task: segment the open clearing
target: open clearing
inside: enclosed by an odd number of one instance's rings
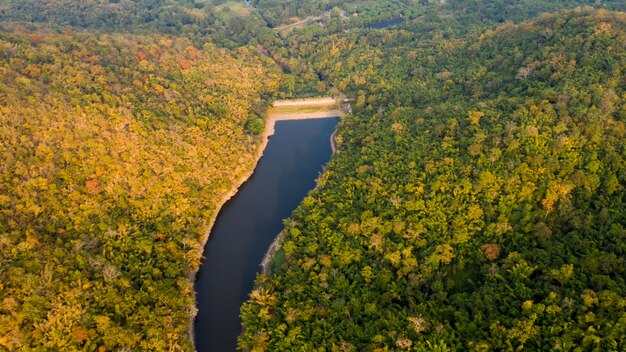
[[[332,97],[322,97],[318,98],[296,99],[283,100],[279,100],[274,102],[273,107],[275,108],[289,106],[325,106],[336,105],[338,101]]]
[[[218,6],[217,7],[222,15],[225,15],[231,12],[239,16],[245,17],[250,16],[251,13],[249,8],[248,8],[242,3],[235,1],[229,1],[225,3]]]
[[[346,114],[341,108],[341,99],[337,99],[332,97],[321,97],[317,98],[281,100],[274,102],[273,107],[268,110],[268,127],[270,135],[273,133],[273,126],[275,121],[286,120],[290,120],[313,119],[318,118],[342,117]]]

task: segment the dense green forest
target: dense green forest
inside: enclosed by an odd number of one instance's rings
[[[502,0],[365,0],[252,0],[251,2],[260,12],[269,25],[275,27],[308,18],[329,17],[343,15],[343,28],[359,27],[374,22],[387,20],[395,18],[402,18],[414,21],[412,28],[417,30],[426,35],[425,28],[447,31],[451,30],[455,31],[466,32],[470,29],[482,29],[486,25],[508,21],[520,21],[548,12],[585,5],[591,5],[611,9],[623,9],[623,2],[619,0],[606,0],[602,1],[588,0],[559,0],[555,1],[539,0],[522,0],[516,1]]]
[[[253,292],[241,311],[244,327],[239,346],[251,351],[391,351],[626,350],[626,149],[626,13],[622,0],[447,0],[252,0],[249,7],[242,1],[204,0],[0,0],[0,225],[0,351],[192,351],[189,333],[194,304],[192,275],[200,263],[203,237],[222,197],[252,168],[267,107],[273,99],[344,93],[353,100],[353,111],[338,125],[338,150],[313,191],[285,223],[286,238],[274,259],[270,276],[259,275]],[[382,30],[366,29],[369,23],[401,18],[402,24]]]
[[[567,0],[557,1],[535,0],[514,1],[498,0],[460,1],[421,1],[403,0],[367,1],[332,1],[322,0],[301,2],[289,0],[259,0],[255,3],[261,15],[271,25],[279,25],[313,18],[314,19],[277,32],[284,39],[280,41],[265,40],[274,60],[283,68],[286,74],[284,83],[281,87],[281,95],[285,97],[302,96],[313,96],[328,91],[335,95],[347,86],[339,87],[333,79],[328,76],[327,68],[320,67],[317,60],[328,61],[328,55],[337,55],[341,49],[353,54],[353,48],[359,50],[359,46],[337,47],[331,52],[327,50],[319,50],[334,41],[341,41],[345,37],[370,37],[379,34],[363,28],[371,23],[393,19],[401,19],[402,23],[388,30],[402,29],[404,37],[378,46],[381,51],[392,49],[397,45],[410,39],[418,48],[447,39],[457,38],[462,39],[471,34],[478,35],[486,29],[508,21],[517,22],[530,19],[542,13],[586,5],[594,6],[600,8],[622,10],[626,9],[621,0],[608,0],[600,2],[593,0]],[[353,67],[343,72],[355,76],[366,74],[367,68],[362,67],[358,73]],[[336,69],[341,71],[341,65],[353,65],[355,60],[344,61]],[[319,51],[316,60],[312,59],[311,51]]]
[[[269,45],[276,44],[277,38],[257,13],[247,8],[240,2],[231,1],[222,5],[212,1],[166,0],[143,0],[139,1],[119,0],[86,0],[82,1],[66,0],[43,1],[39,0],[0,0],[0,21],[24,21],[59,28],[67,25],[79,28],[93,29],[109,32],[126,32],[147,34],[158,33],[185,37],[200,45],[208,41],[232,49],[244,45],[262,43]]]
[[[6,26],[0,30],[0,154],[3,160],[0,167],[0,350],[70,351],[75,350],[192,350],[189,335],[189,318],[194,306],[193,284],[187,277],[200,263],[202,239],[220,198],[231,190],[235,181],[252,169],[258,136],[245,128],[259,122],[269,97],[277,90],[279,74],[275,68],[244,48],[231,53],[208,43],[196,48],[188,39],[156,35],[149,36],[38,31]]]
[[[345,0],[315,0],[311,1],[301,0],[257,0],[252,2],[260,11],[270,26],[276,27],[282,24],[288,24],[298,20],[314,17],[342,18],[343,27],[355,27],[374,22],[401,17],[412,18],[422,13],[424,6],[418,0],[385,0],[381,1]]]
[[[624,142],[626,135],[626,13],[580,9],[517,24],[508,23],[464,39],[435,37],[428,41],[416,40],[409,30],[359,32],[327,37],[315,45],[304,42],[298,48],[311,64],[356,98],[354,114],[343,121],[339,130],[340,153],[334,157],[317,188],[285,223],[288,234],[270,277],[260,276],[248,303],[241,309],[246,329],[239,343],[250,350],[332,350],[355,351],[414,350],[591,350],[614,351],[626,349],[625,212],[624,187],[626,183]]]

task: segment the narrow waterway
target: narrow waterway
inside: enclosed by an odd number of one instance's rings
[[[283,229],[282,220],[288,217],[310,190],[314,188],[316,179],[331,156],[330,138],[338,121],[337,118],[277,121],[274,132],[252,176],[240,189],[236,196],[224,205],[217,218],[204,251],[205,258],[199,271],[195,285],[198,309],[195,327],[195,341],[198,352],[230,352],[236,350],[236,340],[241,331],[239,309],[253,287],[254,278],[259,270],[263,256],[275,237]]]

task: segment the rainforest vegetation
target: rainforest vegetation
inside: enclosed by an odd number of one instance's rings
[[[174,37],[35,31],[13,26],[0,31],[0,152],[3,161],[0,165],[0,349],[21,350],[143,350],[191,349],[188,332],[193,303],[193,283],[186,278],[200,263],[202,239],[219,199],[232,188],[235,180],[252,169],[258,136],[246,129],[262,116],[267,99],[277,90],[278,72],[255,53],[243,48],[231,53],[208,43],[198,48],[187,39]]]
[[[286,236],[269,275],[261,275],[241,311],[244,327],[239,346],[251,351],[421,351],[504,350],[621,351],[626,349],[626,149],[626,17],[624,1],[394,0],[252,0],[248,5],[242,1],[200,0],[0,0],[0,229],[0,351],[192,351],[189,329],[194,312],[193,273],[200,263],[203,238],[223,196],[252,169],[267,107],[276,98],[346,93],[354,110],[339,123],[337,151],[314,190],[285,222]],[[381,30],[366,29],[368,23],[403,18],[400,25]]]
[[[410,30],[368,31],[326,37],[314,45],[303,40],[297,50],[340,88],[356,98],[354,113],[343,121],[339,131],[340,151],[319,181],[319,186],[285,223],[287,234],[270,277],[260,276],[248,303],[241,309],[246,329],[240,345],[251,350],[340,350],[344,351],[429,350],[622,350],[626,348],[625,215],[624,210],[626,109],[626,13],[582,9],[550,15],[519,24],[508,23],[465,38],[415,40]]]

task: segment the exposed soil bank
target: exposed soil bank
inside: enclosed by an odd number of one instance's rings
[[[263,259],[260,265],[262,274],[268,276],[270,275],[270,265],[275,255],[281,247],[283,241],[286,234],[285,231],[281,231],[276,237],[270,246]]]

